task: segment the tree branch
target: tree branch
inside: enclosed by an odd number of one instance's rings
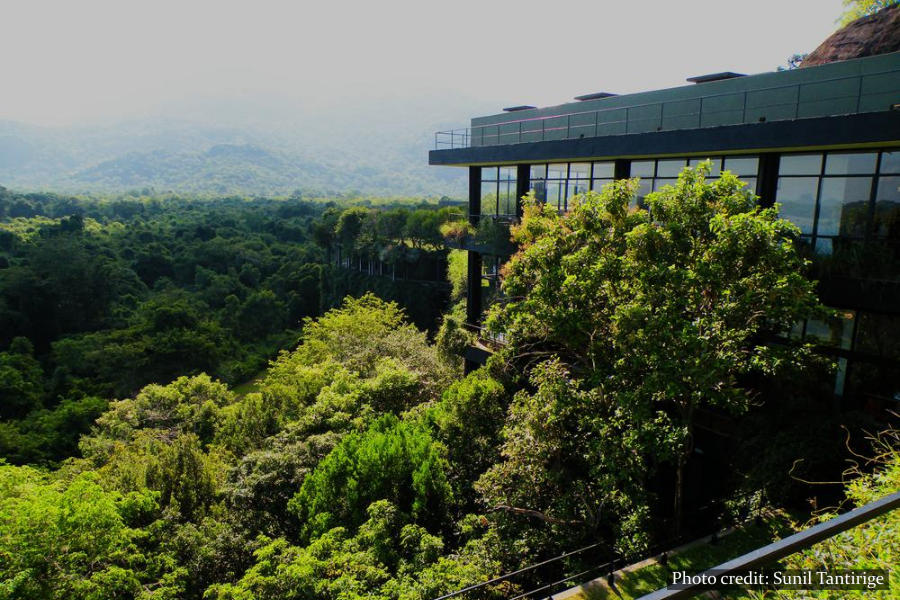
[[[582,525],[586,522],[582,520],[569,520],[556,518],[536,510],[522,508],[505,505],[498,505],[488,510],[488,512],[496,512],[501,511],[529,517],[536,518],[547,523],[563,525]]]

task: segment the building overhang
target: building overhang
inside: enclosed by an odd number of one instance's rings
[[[429,165],[460,166],[483,165],[612,158],[634,158],[671,155],[682,156],[709,153],[722,154],[759,151],[790,151],[816,148],[820,149],[875,146],[895,143],[900,145],[900,110],[868,113],[702,128],[501,145],[480,146],[429,151]]]

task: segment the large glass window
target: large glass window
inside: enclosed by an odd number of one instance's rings
[[[594,162],[592,166],[592,171],[591,190],[600,191],[604,186],[614,180],[615,174],[615,161],[603,161],[601,162]]]
[[[836,152],[823,154],[781,155],[780,162],[777,200],[782,206],[782,216],[797,224],[819,254],[842,254],[849,259],[850,253],[859,254],[868,239],[886,240],[900,217],[900,174],[894,176],[891,171],[900,169],[900,159],[895,152],[878,153],[874,152]],[[883,175],[875,177],[878,164]],[[875,192],[875,206],[872,205],[873,187]],[[894,235],[900,235],[900,231],[894,231]]]
[[[482,181],[481,188],[481,199],[480,214],[484,216],[491,216],[497,214],[497,181]]]
[[[651,160],[643,160],[639,161],[631,161],[631,177],[651,178],[655,176],[655,161]]]
[[[672,178],[676,178],[679,174],[687,165],[687,159],[663,159],[657,161],[657,166],[656,177]]]
[[[506,215],[516,215],[516,167],[481,167],[481,215],[487,216]]]
[[[889,175],[879,177],[874,215],[874,222],[873,233],[877,239],[893,240],[900,242],[900,176]]]
[[[759,161],[758,157],[729,156],[724,158],[724,165],[723,170],[729,171],[743,179],[748,177],[757,178],[759,166]]]
[[[871,191],[872,177],[827,177],[822,180],[819,198],[819,210],[817,236],[831,236],[864,237],[869,210],[869,199]]]
[[[563,212],[566,208],[566,188],[568,172],[568,163],[557,163],[548,165],[547,172],[548,173],[546,183],[547,188],[546,203]]]
[[[810,245],[814,244],[814,239],[817,209],[823,162],[823,154],[789,154],[780,156],[778,181],[775,200],[781,205],[780,216],[792,222],[800,228],[803,239]],[[831,239],[826,239],[821,242],[817,249],[820,253],[831,253]]]
[[[877,157],[877,153],[835,153],[827,155],[825,165],[824,175],[840,175],[873,174],[875,170]]]
[[[516,167],[499,167],[498,194],[498,214],[506,216],[515,216],[517,212],[516,207],[517,200],[516,195]]]
[[[815,215],[815,208],[819,179],[815,177],[780,177],[777,184],[776,200],[781,206],[781,216],[798,226],[803,234],[812,235]]]
[[[591,168],[591,163],[570,163],[569,168],[569,177],[567,191],[567,196],[566,209],[570,208],[570,200],[577,195],[583,194],[588,192],[590,188]]]
[[[759,160],[757,156],[732,156],[728,157],[714,156],[713,157],[673,158],[655,160],[640,160],[631,162],[631,176],[641,178],[638,194],[638,205],[644,208],[646,195],[652,191],[658,191],[667,185],[674,185],[677,181],[677,177],[686,166],[695,168],[703,162],[709,161],[710,165],[709,178],[717,178],[723,170],[729,170],[747,184],[748,191],[755,191]]]
[[[498,167],[483,167],[481,170],[481,196],[480,215],[496,215],[498,208]]]
[[[547,165],[543,164],[539,165],[531,165],[530,170],[530,186],[534,193],[537,200],[541,202],[546,202],[547,190],[546,186],[547,170]]]
[[[883,174],[900,174],[900,150],[892,152],[883,152],[881,155],[881,160],[879,172]]]
[[[822,158],[822,154],[799,154],[795,155],[782,155],[780,159],[779,176],[796,175],[820,175],[821,171]]]
[[[824,321],[811,319],[807,321],[805,335],[806,339],[823,345],[849,351],[853,339],[855,315],[855,311],[844,310],[837,313],[834,317]]]
[[[721,172],[726,170],[737,176],[746,184],[744,189],[755,193],[759,164],[759,159],[755,156],[730,156],[726,157],[698,157],[692,158],[688,161],[688,165],[695,169],[700,163],[709,161],[710,165],[710,169],[709,178],[716,178],[720,176]]]

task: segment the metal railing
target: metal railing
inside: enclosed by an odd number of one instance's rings
[[[878,76],[900,72],[900,67],[861,75],[853,75],[753,89],[740,92],[725,92],[697,97],[640,104],[524,119],[460,129],[435,132],[435,150],[527,143],[609,135],[619,135],[753,123],[770,120],[793,120],[802,118],[873,111],[862,106],[864,81]],[[779,101],[761,102],[758,98],[766,94],[777,96]],[[807,99],[802,90],[812,91]],[[891,107],[886,105],[876,110],[887,110]],[[683,110],[689,106],[695,106],[696,110]]]
[[[766,565],[808,548],[815,544],[900,507],[900,490],[874,502],[870,503],[793,535],[760,548],[705,571],[704,575],[713,572],[720,577],[724,575],[740,573],[752,568]],[[644,596],[639,600],[673,600],[693,597],[702,591],[700,582],[677,589],[664,588]]]
[[[505,582],[519,587],[508,600],[536,600],[560,591],[560,586],[571,585],[605,575],[608,581],[614,581],[616,571],[639,558],[635,556],[627,557],[614,550],[609,543],[597,542],[529,565],[479,583],[443,595],[433,600],[449,600],[460,596],[468,600],[484,597],[481,591]],[[690,512],[686,517],[709,519],[714,514],[720,514],[715,520],[717,529],[703,536],[717,540],[724,526],[760,523],[765,505],[764,495],[759,491],[713,501]],[[681,535],[658,541],[639,556],[644,559],[658,557],[665,562],[671,548],[692,539]],[[568,575],[559,571],[559,561],[570,558],[579,571]],[[545,577],[552,579],[551,583],[534,583],[535,578],[539,581]],[[733,514],[726,516],[729,504],[742,504],[732,508]]]

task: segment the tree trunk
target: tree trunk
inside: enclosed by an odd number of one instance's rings
[[[687,462],[687,454],[681,453],[678,458],[678,462],[676,470],[676,484],[674,498],[674,534],[677,540],[682,535],[683,523],[683,503],[685,470]]]
[[[682,535],[684,523],[684,507],[685,473],[687,464],[693,452],[693,434],[692,425],[693,411],[692,407],[688,407],[683,414],[684,423],[686,424],[687,434],[683,451],[679,453],[676,471],[676,482],[674,504],[674,532],[677,539]]]

